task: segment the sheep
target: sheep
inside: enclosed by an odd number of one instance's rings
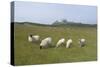
[[[31,33],[28,37],[28,41],[30,42],[34,41],[33,40]]]
[[[43,39],[40,44],[40,49],[48,47],[51,43],[52,45],[52,38],[50,37],[46,37],[48,38]]]
[[[33,41],[35,42],[40,40],[40,36],[39,35],[35,35],[33,36],[32,37]]]
[[[56,48],[63,44],[64,44],[65,40],[66,39],[62,38],[57,42],[56,47]]]
[[[82,38],[83,39],[79,39],[79,41],[80,47],[81,47],[85,46],[86,40]]]
[[[72,39],[68,39],[66,43],[66,48],[70,48],[70,47],[72,43]]]
[[[40,36],[38,35],[34,35],[30,34],[28,37],[28,41],[31,42],[36,42],[40,41]]]

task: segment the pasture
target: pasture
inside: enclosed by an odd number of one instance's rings
[[[14,49],[15,65],[28,65],[39,64],[43,64],[60,63],[64,63],[75,62],[92,61],[96,61],[97,59],[97,31],[96,27],[77,27],[73,26],[65,27],[61,26],[63,27],[57,27],[43,26],[23,24],[14,24]],[[60,38],[64,38],[67,39],[68,37],[72,38],[73,42],[72,46],[70,47],[72,48],[65,48],[65,46],[61,46],[57,48],[51,47],[46,49],[42,49],[40,50],[39,46],[40,42],[34,43],[29,43],[27,39],[29,34],[38,35],[40,35],[40,38],[43,39],[49,36],[52,37],[53,41],[53,45],[55,46],[57,42]],[[79,47],[78,40],[80,38],[85,38],[86,40],[86,46],[81,48]]]

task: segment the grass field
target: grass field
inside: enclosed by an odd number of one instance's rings
[[[15,24],[14,29],[14,48],[15,54],[14,52],[15,56],[15,65],[27,65],[40,64],[57,63],[75,62],[88,61],[96,61],[97,59],[97,31],[96,27],[72,27],[74,26],[66,27],[53,27],[45,26],[31,25]],[[56,44],[59,39],[63,37],[67,39],[67,37],[71,37],[73,41],[72,47],[68,49],[63,46],[59,47],[55,49],[56,48],[49,48],[40,50],[39,48],[39,44],[41,43],[37,42],[39,43],[32,43],[28,42],[27,38],[30,33],[34,35],[37,34],[41,36],[41,39],[43,39],[49,36],[52,37],[53,41],[53,45],[57,45]],[[86,46],[82,48],[79,47],[78,40],[80,38],[85,38],[87,42],[86,41]]]

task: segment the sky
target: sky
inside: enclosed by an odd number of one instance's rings
[[[69,21],[73,21],[78,23],[79,22],[87,24],[96,24],[97,22],[97,7],[95,6],[79,5],[65,4],[49,3],[33,2],[27,2],[19,1],[15,1],[14,10],[14,21],[17,22],[32,22],[44,24],[51,24],[55,21],[57,20],[60,21],[64,19],[68,20]]]

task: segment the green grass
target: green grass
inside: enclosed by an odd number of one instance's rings
[[[50,27],[48,26],[44,27],[46,26],[31,25],[15,24],[14,31],[14,44],[15,54],[14,52],[15,56],[15,65],[27,65],[40,64],[57,63],[74,62],[89,61],[93,61],[97,60],[97,32],[96,27]],[[49,48],[40,50],[39,48],[39,44],[41,43],[37,42],[39,43],[32,43],[28,42],[27,38],[30,33],[34,35],[37,34],[41,36],[41,39],[43,39],[49,36],[52,37],[53,41],[53,45],[56,45],[57,41],[61,38],[63,37],[67,39],[69,37],[71,37],[73,39],[73,43],[72,47],[68,49],[63,46],[56,48]],[[79,47],[78,40],[80,38],[85,38],[87,42],[86,41],[86,46],[82,48]]]

